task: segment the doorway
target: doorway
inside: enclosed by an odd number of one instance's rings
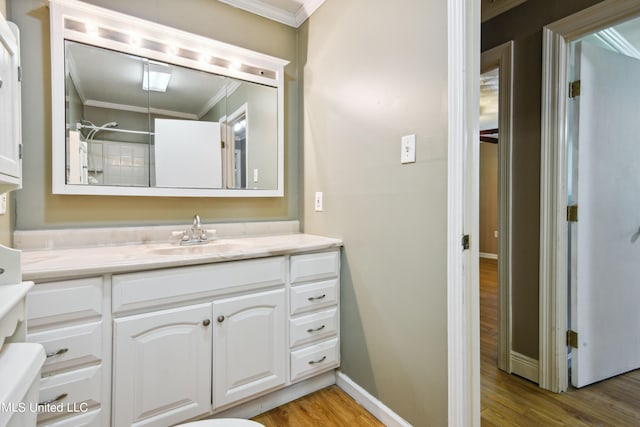
[[[488,245],[483,255],[497,258],[498,282],[498,332],[497,336],[498,358],[498,368],[509,373],[514,372],[524,376],[529,375],[530,369],[522,369],[522,364],[518,362],[519,358],[514,359],[511,349],[511,221],[512,214],[511,195],[511,163],[512,132],[513,42],[509,42],[481,53],[481,82],[485,82],[481,88],[481,117],[480,121],[481,139],[497,143],[497,147],[487,147],[486,152],[497,151],[497,227],[490,226],[485,232],[488,241],[497,245]],[[484,252],[482,246],[479,252]]]
[[[602,34],[606,39],[605,29],[640,16],[640,3],[621,0],[606,0],[586,10],[545,27],[543,31],[543,77],[541,191],[541,205],[540,334],[540,386],[556,392],[566,391],[569,383],[567,334],[568,328],[568,303],[576,297],[575,292],[569,293],[568,277],[575,277],[575,271],[570,271],[567,255],[573,245],[569,243],[569,231],[572,227],[573,214],[568,216],[567,203],[570,193],[567,184],[574,168],[569,161],[573,149],[570,143],[572,134],[564,131],[571,128],[570,104],[571,68],[569,58],[573,43],[593,34]],[[633,240],[634,229],[628,233],[628,240]],[[577,314],[571,313],[572,318]]]

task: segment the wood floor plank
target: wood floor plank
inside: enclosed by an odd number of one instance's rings
[[[334,385],[311,394],[252,418],[268,427],[283,427],[287,426],[304,427],[340,427],[344,426],[363,427],[384,427],[384,425],[342,390]]]
[[[563,426],[580,427],[603,426],[622,427],[640,426],[640,369],[578,390],[571,388],[565,393],[556,394],[540,389],[536,384],[514,375],[510,375],[497,369],[497,354],[498,318],[497,299],[498,281],[497,260],[480,259],[480,299],[481,363],[481,418],[483,427],[514,427]],[[382,423],[336,386],[331,386],[253,418],[267,427],[284,427],[288,426],[303,427],[382,427]]]
[[[514,375],[507,374],[497,369],[497,318],[498,282],[497,261],[481,258],[480,264],[481,382],[481,417],[483,426],[570,426],[574,427],[601,426],[640,426],[640,370],[633,371],[608,380],[579,389],[570,388],[567,392],[557,394],[540,389],[536,384]]]

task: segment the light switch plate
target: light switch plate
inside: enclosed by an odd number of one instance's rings
[[[402,136],[401,141],[401,163],[403,164],[410,163],[414,163],[416,160],[416,149],[415,145],[416,139],[415,133],[411,135]]]
[[[256,168],[254,169],[253,170],[253,183],[258,182],[259,172],[260,171]]]
[[[7,193],[2,193],[4,194],[0,194],[0,215],[5,215],[6,213]]]
[[[315,210],[316,212],[320,212],[323,211],[323,193],[321,192],[316,192],[315,195]]]

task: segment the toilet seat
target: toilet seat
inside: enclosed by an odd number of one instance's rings
[[[226,418],[224,419],[211,419],[192,422],[184,424],[181,424],[175,427],[264,427],[264,425],[251,420],[239,419],[234,419]]]

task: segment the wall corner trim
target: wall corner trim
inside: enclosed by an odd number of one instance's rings
[[[412,425],[406,421],[359,385],[339,370],[336,374],[336,384],[344,391],[384,424],[389,427],[411,427]]]

